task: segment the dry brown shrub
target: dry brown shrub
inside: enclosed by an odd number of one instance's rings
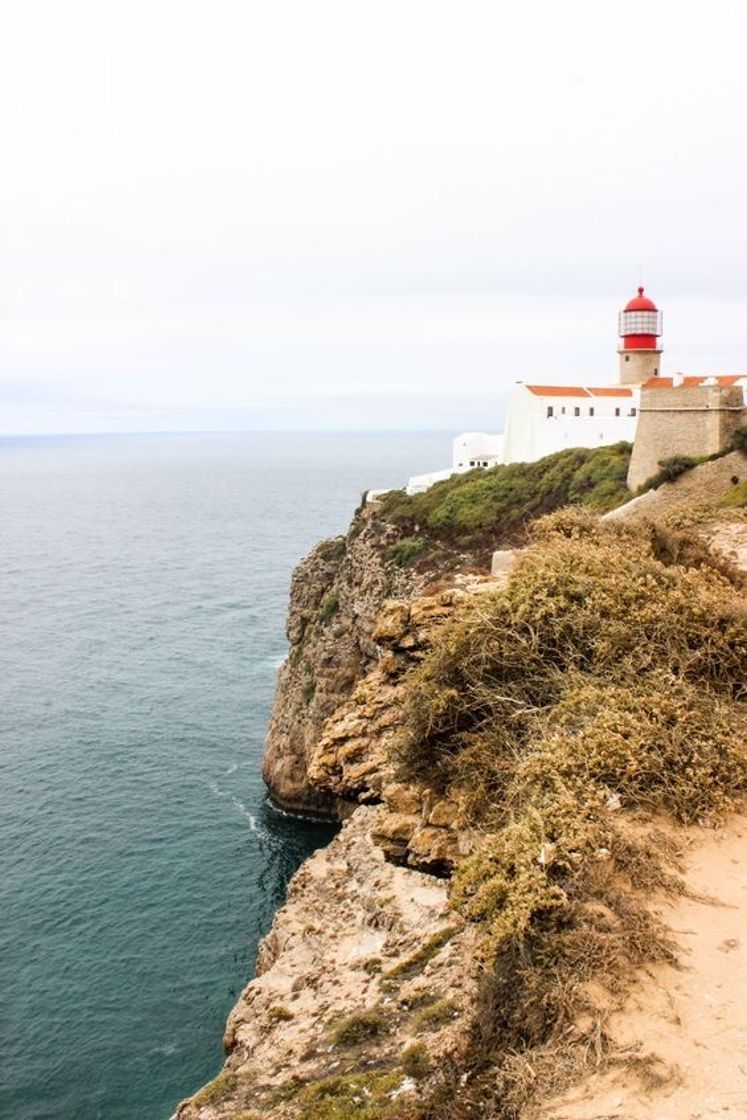
[[[398,750],[401,767],[435,785],[457,787],[466,797],[473,828],[484,839],[457,870],[452,885],[452,905],[483,928],[485,974],[480,1010],[460,1072],[445,1070],[419,1115],[425,1120],[476,1116],[506,1120],[525,1115],[530,1099],[607,1057],[602,1018],[585,1002],[584,985],[591,979],[613,992],[624,987],[632,968],[651,960],[675,958],[666,934],[648,909],[644,891],[678,889],[675,852],[659,831],[632,824],[626,810],[666,813],[683,822],[720,818],[747,787],[745,700],[747,696],[747,608],[737,586],[702,558],[701,551],[642,527],[600,523],[587,515],[560,511],[538,525],[535,541],[504,590],[481,595],[440,631],[435,645],[407,680],[406,722]],[[585,1009],[593,1025],[581,1040],[572,1028]]]

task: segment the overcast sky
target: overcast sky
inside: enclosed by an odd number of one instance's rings
[[[747,18],[737,2],[620,3],[445,0],[0,0],[0,432],[155,430],[187,428],[499,428],[506,391],[514,380],[615,380],[617,313],[641,278],[664,312],[665,369],[728,372],[747,369]]]

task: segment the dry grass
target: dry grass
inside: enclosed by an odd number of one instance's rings
[[[436,645],[409,677],[406,725],[398,756],[404,771],[468,793],[472,825],[484,839],[457,871],[452,884],[452,905],[482,928],[486,972],[469,1050],[451,1070],[441,1070],[432,1093],[416,1115],[422,1120],[475,1116],[513,1120],[530,1115],[532,1100],[608,1059],[603,1017],[587,996],[590,981],[611,993],[623,990],[632,969],[649,961],[675,958],[668,937],[647,906],[647,892],[678,889],[675,851],[656,829],[631,822],[630,812],[665,813],[679,821],[718,820],[747,786],[746,722],[747,608],[731,574],[713,564],[683,531],[600,523],[582,514],[562,512],[540,522],[533,545],[503,591],[482,596],[439,633]]]
[[[343,1048],[356,1045],[387,1033],[391,1027],[390,1021],[379,1007],[375,1007],[340,1020],[330,1026],[329,1033],[333,1044],[338,1047]]]
[[[388,978],[408,978],[422,971],[426,964],[438,954],[458,932],[457,927],[449,926],[436,933],[408,958],[404,959],[387,971],[384,975]]]

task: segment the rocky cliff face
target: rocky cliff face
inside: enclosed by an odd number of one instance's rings
[[[347,815],[346,790],[320,786],[309,778],[309,761],[328,718],[346,701],[378,657],[378,647],[373,635],[380,609],[387,598],[405,598],[424,580],[410,569],[400,569],[388,556],[388,549],[397,537],[394,531],[365,508],[358,513],[347,536],[322,542],[300,563],[293,574],[287,628],[290,652],[278,674],[275,702],[267,737],[263,774],[273,800],[283,809],[333,816]]]
[[[345,821],[337,838],[300,868],[259,952],[256,973],[230,1015],[224,1039],[228,1057],[222,1074],[177,1109],[177,1120],[342,1120],[415,1115],[414,1104],[445,1067],[457,1071],[449,1084],[465,1087],[460,1059],[481,1029],[480,986],[483,979],[477,932],[450,905],[448,877],[479,844],[467,824],[466,790],[402,774],[396,757],[407,673],[428,651],[442,626],[467,602],[506,583],[515,556],[504,553],[492,576],[396,565],[396,532],[368,508],[357,514],[349,535],[320,544],[294,571],[288,621],[289,655],[278,675],[276,700],[268,735],[264,774],[273,799],[284,808],[325,814]],[[725,533],[731,560],[742,554],[747,527],[742,523],[710,527],[704,535],[718,547]],[[438,1116],[482,1116],[482,1101],[476,1096],[469,1111],[453,1112],[450,1102]],[[537,858],[542,867],[552,845],[544,844]],[[517,1078],[535,1076],[517,1067]]]
[[[333,843],[310,858],[294,877],[288,896],[259,952],[256,977],[243,992],[228,1021],[225,1042],[229,1055],[223,1073],[177,1111],[178,1120],[258,1116],[281,1120],[298,1114],[299,1098],[310,1084],[318,1089],[322,1117],[347,1116],[345,1101],[381,1091],[411,1093],[427,1064],[457,1048],[470,1020],[477,975],[474,932],[450,911],[445,882],[389,864],[371,837],[380,808],[357,808]],[[369,1075],[347,1076],[352,1066],[360,1065],[363,1050]]]
[[[437,574],[398,567],[388,552],[398,535],[370,510],[359,511],[348,536],[321,543],[293,573],[288,620],[289,655],[279,672],[263,770],[272,798],[283,808],[335,816],[345,821],[339,837],[300,868],[258,954],[256,973],[230,1015],[224,1039],[228,1057],[222,1074],[177,1110],[178,1120],[216,1120],[230,1117],[283,1119],[299,1115],[341,1118],[358,1113],[355,1101],[384,1092],[387,1100],[414,1094],[422,1077],[464,1044],[473,1019],[479,968],[475,930],[450,908],[446,875],[472,842],[461,817],[459,790],[445,790],[436,796],[425,784],[400,781],[390,755],[401,712],[403,673],[428,650],[432,637],[460,603],[496,583],[488,577]],[[308,1086],[331,1096],[315,1113]],[[368,1081],[360,1075],[361,1062],[372,1071]]]

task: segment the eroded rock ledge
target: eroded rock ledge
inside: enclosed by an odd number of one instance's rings
[[[329,846],[308,859],[292,880],[286,903],[278,912],[258,955],[257,976],[246,988],[230,1015],[224,1040],[229,1056],[222,1075],[177,1110],[179,1120],[256,1116],[282,1120],[295,1114],[294,1101],[305,1085],[344,1076],[350,1068],[361,1066],[361,1048],[374,1079],[383,1068],[405,1094],[415,1088],[414,1070],[420,1077],[440,1056],[453,1053],[468,1030],[477,980],[475,931],[449,909],[446,883],[417,871],[390,864],[372,838],[383,807],[359,807]]]

